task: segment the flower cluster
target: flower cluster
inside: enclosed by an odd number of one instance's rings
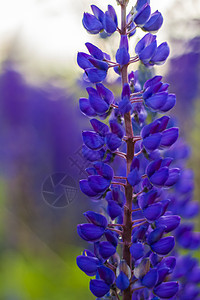
[[[77,257],[77,263],[80,269],[89,276],[96,276],[90,282],[90,291],[99,299],[118,299],[122,296],[124,300],[155,299],[185,299],[185,295],[192,294],[186,299],[197,299],[199,292],[195,285],[200,281],[199,268],[190,256],[182,257],[178,254],[178,246],[188,249],[197,249],[200,245],[200,236],[193,231],[193,225],[184,222],[184,218],[193,218],[198,213],[198,204],[192,201],[192,195],[193,183],[190,171],[185,169],[183,161],[187,157],[188,151],[178,138],[179,130],[173,123],[173,119],[168,116],[157,117],[157,113],[165,113],[174,107],[176,100],[175,94],[168,94],[168,84],[162,82],[162,76],[154,76],[141,85],[137,72],[128,72],[128,67],[135,62],[139,61],[147,68],[164,63],[169,55],[169,48],[166,42],[157,46],[156,36],[151,33],[156,31],[161,27],[163,20],[161,13],[157,11],[151,14],[150,0],[138,0],[130,13],[126,14],[127,0],[117,0],[121,7],[121,28],[118,27],[117,16],[113,7],[109,5],[105,13],[96,6],[91,6],[93,14],[85,13],[83,19],[83,26],[92,34],[105,33],[109,36],[116,31],[120,34],[120,43],[115,56],[115,61],[108,55],[92,44],[86,43],[89,54],[80,52],[77,58],[78,64],[84,71],[84,79],[95,85],[87,87],[88,98],[81,98],[79,102],[81,111],[90,119],[92,130],[82,132],[83,142],[83,155],[94,165],[86,169],[88,177],[80,181],[80,187],[83,193],[99,204],[99,212],[86,211],[85,215],[87,223],[78,225],[78,234],[84,240],[90,243],[90,247]],[[111,68],[120,76],[122,88],[120,100],[102,83]],[[135,48],[135,56],[131,57],[129,53],[129,39],[136,31],[138,27],[148,32],[137,44]],[[123,172],[118,168],[119,173],[126,176],[117,175],[110,165],[117,155],[122,160]],[[183,267],[182,261],[188,261],[188,268]],[[185,292],[188,288],[191,293]]]

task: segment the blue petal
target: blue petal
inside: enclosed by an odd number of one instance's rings
[[[150,225],[146,223],[146,224],[140,226],[138,230],[133,234],[132,238],[132,242],[136,243],[138,239],[139,240],[143,240],[144,237],[149,226]]]
[[[96,34],[100,32],[103,28],[103,25],[102,24],[95,16],[88,13],[84,13],[83,19],[82,21],[83,25],[87,31],[88,31],[92,34]]]
[[[105,266],[103,266],[103,265],[99,267],[98,270],[99,275],[101,279],[109,285],[112,285],[115,279],[115,275],[113,271],[109,268]]]
[[[89,95],[89,98],[90,104],[95,111],[96,112],[100,114],[102,114],[104,113],[108,110],[109,106],[99,94],[98,91],[91,87],[89,87],[88,86],[87,91]]]
[[[106,241],[102,241],[104,242],[100,242],[99,247],[99,252],[101,256],[105,259],[107,259],[111,256],[116,252],[116,250],[115,246],[113,246],[110,242]]]
[[[98,68],[96,69],[107,71],[108,69],[108,64],[105,62],[101,60],[97,59],[91,57],[90,59],[89,57],[89,60],[95,68]]]
[[[152,251],[153,251],[160,255],[166,255],[173,249],[175,244],[174,237],[170,236],[162,238],[159,241],[151,245],[151,247]]]
[[[161,165],[161,167],[169,167],[173,160],[173,158],[169,157],[167,157],[163,159]]]
[[[162,137],[160,145],[162,147],[169,147],[175,143],[178,138],[179,134],[179,129],[175,127],[171,127],[173,128],[166,129],[162,134]]]
[[[144,216],[147,220],[151,222],[152,221],[154,221],[160,217],[162,213],[163,209],[162,204],[158,202],[159,203],[155,203],[149,206],[143,210]]]
[[[112,200],[113,200],[118,203],[122,208],[123,206],[124,205],[126,200],[125,195],[119,188],[120,187],[113,187],[115,188],[111,188],[113,189],[105,195],[107,196],[105,197],[107,201]]]
[[[144,85],[144,89],[148,89],[147,88],[154,85],[158,83],[162,80],[162,76],[154,76],[154,77],[146,81]]]
[[[169,171],[167,167],[163,167],[161,168],[152,175],[149,179],[152,184],[161,187],[159,186],[163,186],[168,178],[169,174]]]
[[[161,264],[160,262],[160,267],[165,267],[166,265],[167,269],[168,267],[169,273],[173,273],[172,272],[174,269],[176,265],[176,258],[173,256],[169,256],[167,257],[162,259]]]
[[[147,137],[144,139],[143,140],[143,144],[146,149],[150,151],[152,151],[158,148],[159,147],[162,136],[162,134],[160,133],[156,133],[152,135]]]
[[[139,195],[138,204],[142,210],[143,209],[146,208],[148,205],[153,204],[155,199],[158,197],[157,192],[158,191],[151,189],[153,190],[151,190],[146,193],[143,193],[140,197]]]
[[[173,108],[176,103],[176,98],[175,94],[169,94],[166,102],[160,109],[162,112],[166,112]]]
[[[89,68],[85,69],[86,74],[88,77],[88,78],[91,82],[92,83],[97,83],[102,81],[106,78],[107,74],[107,71],[98,69],[96,68]]]
[[[135,7],[137,11],[141,10],[144,5],[146,4],[150,4],[150,0],[137,0],[136,6]]]
[[[92,63],[89,60],[90,57],[91,59],[91,56],[83,52],[78,52],[77,58],[77,62],[80,67],[81,68],[85,70],[85,69],[93,67]]]
[[[119,103],[119,110],[122,115],[123,115],[129,112],[132,108],[131,102],[129,101],[128,97],[124,97]]]
[[[171,201],[172,200],[167,199],[166,200],[162,200],[159,202],[161,202],[163,206],[163,210],[162,215],[165,214],[166,211]]]
[[[152,57],[151,59],[151,63],[158,65],[160,65],[164,63],[169,55],[170,51],[168,44],[165,42],[163,43],[157,47],[156,51]]]
[[[130,92],[130,87],[128,83],[124,84],[122,91],[122,96],[121,94],[122,99],[125,97],[130,98],[131,90]]]
[[[85,240],[88,241],[94,242],[99,240],[103,234],[104,232],[104,228],[99,226],[97,226],[93,224],[79,224],[77,227],[77,231],[80,237]]]
[[[115,151],[118,147],[119,148],[122,142],[122,141],[116,134],[110,133],[106,135],[106,143],[108,147],[111,151]]]
[[[169,274],[170,269],[166,267],[160,267],[159,265],[158,274],[158,280],[157,285],[161,284],[165,279],[168,274]]]
[[[90,122],[94,130],[99,134],[103,136],[105,136],[109,131],[109,127],[107,125],[100,121],[96,119],[91,119]]]
[[[110,181],[109,181],[103,177],[99,175],[92,175],[88,177],[88,183],[90,187],[93,191],[97,193],[101,193],[105,191],[109,186],[110,185]]]
[[[92,279],[90,282],[90,289],[93,294],[97,297],[101,298],[102,297],[109,292],[110,288],[111,287],[102,280],[96,279]]]
[[[114,33],[116,31],[117,27],[115,22],[111,17],[108,11],[106,11],[105,14],[103,23],[105,31],[110,34]]]
[[[95,58],[99,60],[103,60],[104,59],[104,55],[103,53],[99,48],[92,44],[88,42],[88,43],[85,44],[90,54]],[[90,57],[91,59],[91,56]]]
[[[97,162],[93,164],[95,165],[94,166],[99,176],[100,175],[104,177],[104,178],[108,180],[112,180],[114,173],[112,167],[105,163],[101,162]]]
[[[133,169],[128,175],[127,179],[130,185],[131,184],[133,186],[134,186],[140,183],[141,179],[141,177],[137,169]]]
[[[153,34],[148,33],[138,42],[135,48],[135,52],[139,55],[139,57],[142,61],[144,63],[148,63],[156,50],[157,47],[156,36],[152,35]]]
[[[179,226],[181,218],[177,215],[166,215],[161,217],[157,220],[156,221],[155,223],[157,227],[164,226],[166,226],[165,231],[166,232],[168,233],[169,232],[175,229]]]
[[[162,82],[162,85],[159,90],[159,92],[163,91],[167,91],[169,86],[169,84],[167,83],[163,84]]]
[[[104,12],[95,5],[91,5],[91,10],[92,8],[93,13],[98,20],[102,23],[104,18]]]
[[[90,167],[86,168],[85,171],[86,171],[88,175],[98,175],[98,174],[95,169],[96,168]],[[87,148],[85,145],[83,146]],[[95,152],[97,151],[92,151],[94,152]],[[91,151],[93,150],[89,150]]]
[[[148,135],[149,137],[151,126],[151,124],[147,124],[149,125],[145,125],[142,129],[141,132],[141,136],[143,139],[147,137]]]
[[[137,169],[139,170],[140,164],[140,160],[136,157],[134,157],[131,164],[130,168],[130,172],[131,171],[136,168]]]
[[[114,6],[108,5],[108,12],[110,16],[113,20],[114,21],[116,26],[118,26],[118,22],[116,13],[114,8],[112,7]]]
[[[98,264],[99,266],[99,261],[96,257],[86,256],[81,255],[77,257],[76,260],[78,267],[89,276],[93,276],[96,275]]]
[[[154,94],[163,91],[161,90],[162,84],[162,82],[159,82],[153,85],[148,87],[143,94],[143,99],[145,100],[150,97]]]
[[[162,159],[158,159],[154,161],[149,164],[147,168],[147,173],[148,177],[151,177],[154,173],[156,171],[160,168],[162,161]]]
[[[137,260],[144,256],[144,247],[142,243],[136,242],[138,243],[133,243],[130,248],[130,252],[131,254],[135,261],[136,260]]]
[[[165,130],[170,119],[170,117],[166,116],[164,116],[158,119],[159,121],[158,131],[160,132],[164,130],[164,128]]]
[[[170,298],[174,296],[178,291],[179,287],[178,282],[165,282],[159,285],[155,288],[154,289],[154,293],[158,296],[162,298]]]
[[[166,226],[162,224],[162,225],[159,226],[159,228],[154,229],[149,235],[147,240],[149,245],[153,244],[154,243],[161,239],[165,231],[166,227]]]
[[[116,284],[119,289],[123,291],[124,290],[128,288],[129,286],[129,280],[127,276],[122,272],[120,272],[120,273],[116,280]]]
[[[147,34],[137,43],[135,48],[135,52],[138,54],[144,49],[147,43],[147,41],[151,41],[151,42],[155,40],[156,39],[154,35],[153,37],[153,35],[149,33]]]
[[[93,192],[95,191],[91,189],[88,183],[88,180],[84,179],[79,181],[81,191],[89,197],[94,197],[99,193]]]
[[[145,102],[146,106],[149,107],[154,110],[159,110],[166,102],[168,97],[168,93],[166,92],[159,92],[161,93],[157,93],[146,99]]]
[[[106,228],[108,223],[106,218],[102,215],[98,213],[96,213],[92,211],[88,211],[84,213],[84,215],[87,219],[87,220],[95,225],[96,225]]]
[[[163,23],[163,18],[161,13],[157,11],[153,13],[148,21],[147,21],[143,27],[143,30],[151,32],[155,32],[155,31],[159,30]]]
[[[122,210],[121,206],[114,201],[113,200],[109,200],[108,202],[107,211],[112,220],[114,220],[114,219],[122,214]]]
[[[117,135],[120,139],[122,139],[124,135],[124,127],[123,129],[122,125],[120,125],[116,119],[111,119],[109,122],[112,133]]]
[[[105,102],[109,105],[114,102],[114,96],[112,92],[113,91],[111,91],[102,84],[101,83],[97,83],[99,84],[96,84],[96,88],[99,95]]]
[[[157,269],[152,269],[142,278],[141,282],[142,284],[143,285],[150,289],[154,287],[156,285],[158,278],[158,273]]]
[[[134,22],[138,25],[141,26],[145,24],[149,18],[151,13],[151,10],[150,5],[147,4],[143,6],[138,12],[135,16],[134,18]]]
[[[150,4],[150,0],[137,0],[137,2],[135,6],[135,8],[138,12],[145,4]]]
[[[86,147],[88,146],[83,145],[82,149],[82,153],[85,159],[86,158],[88,161],[93,162],[98,161],[103,159],[104,155],[105,155],[105,151],[104,149],[96,150],[92,150],[88,148]]]
[[[180,176],[180,169],[176,168],[172,168],[174,169],[170,169],[169,172],[169,176],[166,182],[165,181],[165,186],[170,187],[175,184],[177,184],[175,183],[179,180]]]
[[[130,59],[130,56],[128,52],[125,48],[119,48],[116,53],[116,59],[117,63],[118,63],[122,66],[128,63]]]
[[[154,41],[149,45],[144,48],[138,55],[139,55],[139,59],[145,64],[149,63],[149,62],[151,59],[156,50],[157,44],[156,40]]]
[[[82,133],[83,141],[87,147],[93,150],[97,150],[103,147],[104,143],[104,138],[103,138],[98,134],[94,132],[90,131],[83,131]]]
[[[89,117],[96,116],[96,112],[94,110],[91,106],[89,100],[90,99],[84,98],[80,98],[79,101],[79,105],[80,109],[83,113]]]
[[[108,242],[109,242],[115,247],[117,247],[118,243],[118,238],[116,237],[116,233],[115,233],[108,229],[106,229],[105,232],[105,236]]]

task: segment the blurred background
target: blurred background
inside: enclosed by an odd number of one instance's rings
[[[109,40],[102,40],[96,36],[88,35],[82,26],[82,15],[84,11],[90,11],[90,4],[96,4],[105,11],[107,4],[111,4],[119,11],[114,0],[108,2],[83,0],[72,1],[68,0],[0,0],[0,300],[84,300],[94,299],[88,289],[89,278],[76,267],[75,259],[86,244],[82,243],[76,233],[76,224],[84,221],[82,213],[91,206],[89,200],[79,191],[78,181],[86,175],[84,169],[89,165],[81,155],[81,130],[89,127],[88,120],[79,112],[78,103],[79,97],[85,95],[81,72],[76,65],[76,56],[78,51],[85,51],[84,43],[90,41],[113,55],[117,49],[119,38],[116,32]],[[171,48],[171,54],[165,66],[160,67],[158,71],[170,85],[170,91],[177,94],[177,104],[172,113],[177,119],[181,127],[181,134],[192,147],[192,155],[188,166],[194,169],[196,186],[194,196],[196,200],[200,199],[200,88],[200,0],[150,0],[153,12],[157,9],[164,15],[164,23],[158,35],[159,42],[167,40]],[[110,85],[116,78],[111,76],[108,81]],[[139,36],[144,35],[140,31]]]

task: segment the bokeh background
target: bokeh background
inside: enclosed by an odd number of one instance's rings
[[[88,127],[88,120],[79,112],[78,103],[79,96],[85,95],[81,72],[76,65],[77,51],[85,51],[84,43],[89,41],[103,47],[104,51],[115,54],[119,40],[117,33],[107,41],[87,34],[81,24],[83,11],[89,11],[90,4],[97,4],[104,10],[109,3],[119,10],[114,0],[107,1],[71,0],[0,0],[0,300],[89,300],[94,298],[88,290],[89,278],[76,267],[75,258],[81,251],[85,244],[81,242],[76,233],[76,224],[84,221],[82,213],[91,206],[89,200],[79,191],[78,180],[84,177],[87,164],[81,154],[81,130]],[[171,48],[170,60],[158,70],[170,84],[170,91],[177,94],[177,106],[172,112],[181,128],[181,135],[191,145],[192,153],[189,163],[195,174],[195,200],[200,199],[200,63],[200,0],[151,0],[152,11],[158,9],[163,13],[165,21],[158,35],[158,41],[168,40]],[[62,193],[61,189],[52,192],[52,186],[58,183],[66,189],[66,194],[59,198]],[[111,77],[109,80],[110,86],[115,79]],[[197,229],[200,227],[198,218]]]

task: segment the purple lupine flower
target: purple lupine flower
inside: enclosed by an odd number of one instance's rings
[[[115,32],[117,28],[118,24],[117,16],[115,11],[113,7],[110,5],[108,5],[108,9],[105,13],[96,6],[91,4],[91,8],[93,12],[93,15],[89,13],[84,13],[83,19],[82,21],[83,25],[88,32],[92,34],[97,34],[104,30],[105,30],[105,32],[109,34],[109,35]]]
[[[145,31],[151,32],[155,32],[155,31],[159,30],[163,23],[163,18],[160,12],[158,10],[152,14],[151,15],[147,22],[146,22],[142,28]]]
[[[135,48],[135,51],[142,63],[146,65],[146,66],[159,65],[164,63],[169,55],[169,48],[167,43],[165,42],[157,46],[156,36],[151,34],[152,33],[148,33],[138,42]]]
[[[183,212],[188,209],[188,215],[193,216],[195,205],[190,203],[190,198],[182,199],[184,193],[192,193],[193,183],[190,172],[183,169],[183,164],[178,162],[179,158],[184,159],[187,153],[181,150],[179,155],[175,149],[179,133],[179,129],[173,125],[173,119],[167,116],[158,117],[157,113],[165,113],[174,107],[176,100],[175,94],[168,94],[168,84],[162,82],[162,76],[155,76],[147,80],[144,84],[140,84],[137,70],[128,74],[128,66],[140,60],[147,67],[163,64],[169,55],[169,48],[166,42],[157,46],[157,38],[149,32],[156,31],[162,26],[163,16],[157,11],[151,14],[150,1],[146,0],[139,0],[127,15],[125,1],[117,1],[121,8],[122,23],[121,28],[117,27],[117,17],[113,7],[108,6],[108,11],[104,14],[98,7],[93,7],[94,16],[102,23],[108,35],[117,30],[120,35],[120,44],[113,60],[93,45],[86,46],[91,55],[83,54],[78,55],[78,65],[84,69],[89,81],[96,84],[96,89],[92,87],[86,88],[90,99],[80,98],[80,107],[83,113],[89,117],[100,117],[105,121],[100,121],[95,118],[91,119],[92,131],[83,131],[84,152],[89,161],[94,161],[93,166],[86,169],[89,177],[80,181],[80,189],[93,200],[98,200],[101,213],[86,212],[87,223],[78,225],[78,234],[85,240],[93,244],[95,254],[86,258],[80,255],[77,262],[80,268],[89,275],[95,273],[96,278],[90,281],[90,290],[99,299],[119,299],[120,295],[125,300],[154,299],[176,299],[177,293],[181,293],[182,285],[179,292],[178,275],[173,276],[178,250],[178,245],[187,249],[197,249],[199,245],[199,235],[193,231],[193,225],[182,223],[179,214],[181,206],[184,200]],[[121,86],[121,97],[119,101],[102,83],[111,68],[120,76]],[[131,56],[128,38],[135,34],[138,27],[148,32],[137,44],[135,48],[136,56]],[[193,286],[195,276],[199,277],[199,268],[194,268],[190,281],[189,289],[194,296],[198,295]],[[108,166],[114,161],[116,156],[123,161],[123,170],[119,168],[116,174],[116,166]],[[87,262],[91,261],[91,266],[87,268]],[[110,121],[104,118],[110,116]],[[123,248],[117,253],[119,247]]]

